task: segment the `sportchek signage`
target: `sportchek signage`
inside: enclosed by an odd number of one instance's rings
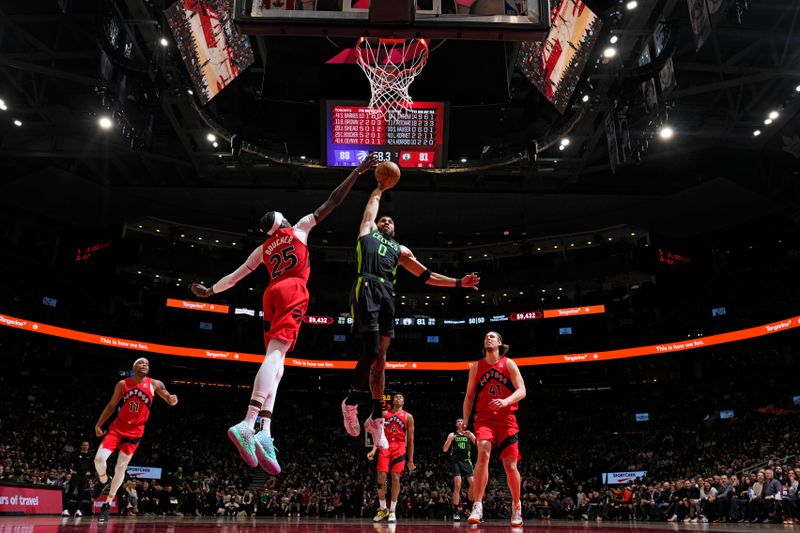
[[[162,473],[162,469],[155,467],[150,467],[128,466],[126,473],[129,477],[133,478],[146,479],[161,479]]]
[[[648,471],[630,471],[626,472],[620,472],[602,473],[603,484],[626,484],[633,481],[637,478],[642,479],[646,477]]]

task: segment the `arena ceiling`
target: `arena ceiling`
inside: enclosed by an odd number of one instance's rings
[[[794,0],[731,1],[726,15],[717,21],[704,45],[698,51],[685,0],[643,0],[633,15],[616,2],[591,2],[608,22],[578,92],[590,96],[587,103],[578,98],[562,117],[513,66],[514,43],[445,41],[437,44],[427,68],[412,90],[418,98],[448,100],[451,104],[450,172],[405,174],[391,209],[412,219],[422,233],[429,223],[473,233],[497,216],[496,229],[512,225],[522,230],[559,232],[609,222],[671,228],[678,233],[690,233],[701,223],[773,215],[797,217],[800,134],[800,4]],[[149,215],[240,230],[252,224],[254,215],[273,202],[309,210],[343,177],[343,171],[309,166],[320,153],[320,98],[364,99],[368,94],[367,82],[355,66],[324,66],[324,61],[349,43],[343,39],[251,37],[256,63],[204,109],[187,90],[192,87],[175,46],[160,47],[159,38],[168,34],[161,11],[172,2],[39,0],[0,7],[0,95],[8,109],[0,112],[0,180],[4,203],[18,210],[41,212],[86,224],[111,223],[115,218]],[[613,166],[606,139],[608,114],[618,112],[653,71],[637,67],[637,57],[659,21],[670,27],[669,57],[673,60],[677,86],[659,102],[658,111],[642,122],[631,121],[631,134],[640,141],[635,157]],[[213,125],[220,132],[237,133],[271,157],[244,154],[232,158],[227,142],[215,149],[205,138]],[[599,57],[612,33],[618,36],[618,58],[608,62]],[[116,125],[111,133],[99,130],[96,119],[107,110],[114,110]],[[677,135],[667,143],[654,135],[663,123],[673,127]],[[346,217],[333,217],[332,230],[351,231]],[[113,32],[127,36],[117,48],[108,43]],[[772,109],[780,111],[770,126],[763,123]],[[558,141],[565,136],[572,142],[560,151]]]

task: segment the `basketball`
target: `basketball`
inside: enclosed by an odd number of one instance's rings
[[[388,189],[394,187],[398,182],[401,175],[400,168],[393,162],[389,161],[385,161],[376,166],[375,173],[376,180],[382,189]]]

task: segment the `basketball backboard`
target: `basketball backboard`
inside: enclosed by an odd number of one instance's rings
[[[242,33],[256,35],[317,36],[338,37],[378,37],[480,40],[531,41],[541,40],[546,36],[550,21],[550,0],[416,0],[415,20],[406,24],[371,24],[369,11],[370,0],[234,0],[234,19]]]

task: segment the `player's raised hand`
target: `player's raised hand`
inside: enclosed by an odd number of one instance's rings
[[[208,288],[201,284],[197,283],[191,283],[191,289],[192,293],[197,297],[204,298],[208,297],[214,294],[213,292],[213,288]]]
[[[167,401],[168,405],[173,406],[177,405],[178,401],[178,399],[177,395],[172,394],[168,397]]]
[[[475,273],[470,273],[461,278],[461,286],[464,288],[469,288],[474,290],[478,290],[478,285],[480,281],[479,276]]]
[[[361,175],[368,171],[368,170],[377,166],[379,162],[375,153],[369,153],[361,162],[355,170]]]

